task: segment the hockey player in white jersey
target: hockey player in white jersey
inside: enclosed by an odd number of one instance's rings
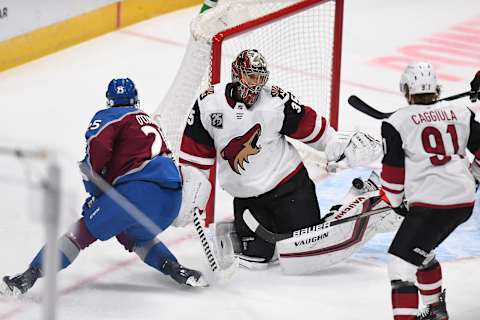
[[[351,167],[379,158],[381,151],[378,141],[363,133],[339,134],[330,126],[327,120],[311,108],[300,103],[293,94],[276,86],[266,87],[269,75],[265,58],[256,50],[250,49],[241,52],[232,63],[232,81],[215,85],[202,94],[196,101],[189,115],[180,148],[179,160],[182,165],[191,165],[203,170],[206,175],[217,157],[220,184],[234,199],[234,217],[235,229],[241,244],[241,264],[268,263],[274,255],[275,245],[256,236],[243,221],[242,215],[247,208],[263,226],[275,232],[287,232],[317,224],[322,221],[314,186],[296,149],[286,140],[287,136],[300,141],[318,150],[325,151],[328,161],[334,162],[342,159]]]
[[[397,212],[403,213],[405,217],[389,249],[390,258],[388,268],[392,289],[392,306],[395,320],[448,320],[445,300],[445,293],[442,289],[442,272],[433,250],[459,225],[466,221],[472,214],[475,196],[475,179],[480,180],[480,124],[475,119],[474,113],[462,104],[436,100],[440,93],[435,72],[431,64],[426,62],[419,62],[408,65],[401,77],[400,88],[410,105],[400,109],[382,123],[382,134],[385,151],[381,176],[383,196]],[[472,96],[478,97],[478,90],[480,86],[480,73],[472,82]],[[426,308],[417,315],[419,293]],[[467,149],[474,154],[475,158],[471,164],[467,157]]]

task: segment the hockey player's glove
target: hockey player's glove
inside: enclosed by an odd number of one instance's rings
[[[95,203],[96,198],[94,196],[90,196],[88,197],[87,197],[82,207],[82,211],[84,211],[90,209],[93,205],[94,201]]]
[[[406,217],[409,213],[409,211],[405,204],[405,202],[402,202],[400,206],[393,208],[392,208],[394,212],[401,216]]]
[[[476,102],[479,98],[480,100],[480,71],[478,71],[470,83],[470,99],[472,103]]]
[[[91,168],[86,159],[83,160],[79,162],[78,163],[78,164],[82,178],[82,181],[84,185],[85,191],[91,195],[91,196],[96,197],[100,196],[103,193],[99,187],[93,182],[89,180],[89,176],[93,173],[90,172]]]

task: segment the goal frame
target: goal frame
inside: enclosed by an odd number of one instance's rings
[[[222,58],[221,60],[223,42],[228,39],[262,26],[272,23],[278,20],[301,12],[315,6],[330,2],[335,2],[335,16],[333,36],[332,79],[329,120],[332,127],[338,129],[339,105],[340,83],[341,61],[343,22],[344,0],[305,0],[258,18],[248,21],[236,26],[223,30],[212,37],[211,42],[211,57],[210,84],[215,84],[220,83]],[[210,181],[212,184],[212,191],[206,207],[206,224],[207,226],[214,221],[215,201],[216,160],[214,165],[210,171]]]

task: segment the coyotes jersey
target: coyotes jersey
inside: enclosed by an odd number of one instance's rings
[[[381,176],[382,180],[382,189],[394,208],[400,206],[404,195],[410,207],[421,206],[436,208],[452,208],[473,206],[475,195],[475,184],[474,179],[469,169],[470,164],[466,154],[466,148],[475,154],[476,158],[480,160],[480,124],[476,121],[473,113],[466,107],[455,105],[450,102],[441,101],[430,105],[412,105],[398,110],[382,123],[382,134],[384,146],[384,156]]]
[[[182,140],[179,157],[180,163],[192,165],[201,169],[209,169],[217,158],[220,186],[233,196],[242,198],[256,196],[272,190],[278,185],[286,181],[303,167],[302,160],[293,145],[286,140],[286,136],[297,139],[323,151],[327,142],[334,134],[334,130],[330,128],[325,118],[317,114],[312,108],[300,104],[292,94],[277,87],[266,87],[260,92],[257,102],[248,109],[241,101],[234,101],[233,94],[236,84],[230,83],[223,83],[210,88],[197,99],[189,115]]]

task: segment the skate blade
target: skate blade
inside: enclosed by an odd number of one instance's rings
[[[19,289],[15,287],[12,289],[7,285],[3,279],[0,282],[0,295],[4,296],[15,297],[16,297],[22,294],[21,293]]]
[[[197,279],[196,280],[194,276],[192,276],[188,278],[186,282],[186,285],[193,287],[208,287],[209,285],[203,277],[201,277]]]

